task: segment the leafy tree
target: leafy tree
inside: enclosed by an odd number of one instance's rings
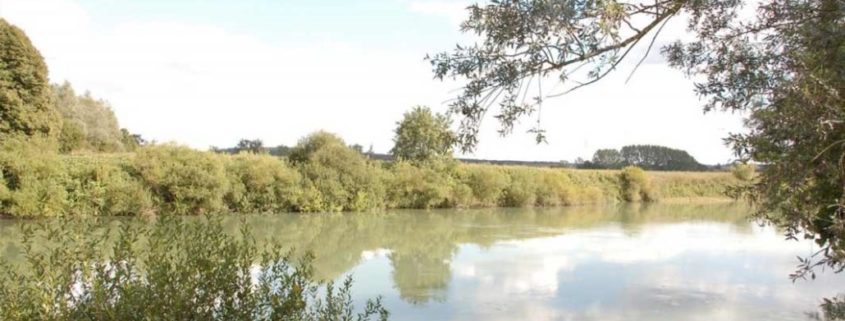
[[[622,148],[620,153],[624,164],[637,166],[649,170],[700,170],[705,167],[700,164],[690,155],[686,151],[655,145],[629,145]]]
[[[307,206],[301,205],[300,211],[358,211],[379,208],[383,207],[386,193],[382,178],[382,170],[367,160],[365,156],[349,148],[342,139],[331,133],[320,131],[305,137],[292,149],[288,157],[291,162],[299,168],[305,180],[306,193],[311,201]]]
[[[50,89],[48,81],[48,73],[46,65],[41,55],[33,45],[23,31],[0,18],[0,139],[4,139],[10,135],[22,135],[27,136],[44,135],[50,137],[58,136],[62,121],[51,105]]]
[[[114,112],[106,101],[94,98],[88,93],[77,95],[69,83],[65,82],[61,85],[51,85],[51,91],[55,108],[62,115],[62,124],[60,136],[60,149],[66,152],[83,149],[104,152],[113,152],[130,151],[139,145],[129,140],[124,132],[120,127]]]
[[[416,106],[409,112],[405,113],[403,119],[397,123],[394,140],[394,146],[391,152],[395,158],[400,160],[425,161],[438,157],[451,156],[455,140],[454,135],[450,129],[451,122],[446,116],[433,113],[428,107]]]
[[[497,118],[505,130],[512,128],[514,122],[541,108],[543,99],[572,91],[600,80],[631,54],[635,45],[647,43],[650,51],[655,39],[669,19],[681,15],[689,17],[687,28],[696,35],[688,42],[677,41],[661,49],[672,66],[682,70],[696,80],[695,92],[706,99],[704,110],[743,111],[747,116],[748,133],[731,135],[727,140],[741,161],[754,161],[765,165],[758,182],[746,190],[759,208],[759,216],[785,229],[789,237],[804,237],[815,240],[822,248],[815,260],[807,260],[797,277],[806,276],[815,266],[826,265],[840,272],[845,267],[845,123],[845,3],[841,0],[809,0],[717,1],[671,0],[635,3],[608,1],[496,0],[487,5],[474,5],[469,8],[469,17],[462,25],[462,30],[480,36],[478,43],[429,57],[436,78],[466,78],[466,86],[451,105],[451,112],[462,115],[458,137],[463,148],[471,150],[477,141],[478,127],[487,111],[499,105]],[[532,81],[544,77],[558,77],[562,92],[527,94]],[[748,6],[756,6],[756,15],[745,14],[742,9]],[[535,128],[535,133],[542,139],[542,128]]]
[[[235,148],[236,152],[247,152],[255,154],[265,153],[266,151],[263,145],[263,142],[259,139],[250,140],[248,139],[241,139],[238,143]]]
[[[621,153],[615,149],[598,149],[594,154],[592,160],[593,165],[602,168],[619,168],[624,164],[624,160]]]

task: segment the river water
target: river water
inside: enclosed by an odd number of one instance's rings
[[[637,206],[639,205],[537,209],[398,211],[379,213],[308,215],[281,214],[245,216],[259,240],[273,238],[298,250],[316,254],[315,269],[321,279],[341,279],[350,274],[354,277],[353,293],[357,302],[380,295],[394,320],[798,320],[808,320],[807,313],[816,311],[821,299],[845,292],[845,276],[822,272],[816,280],[792,282],[788,277],[798,263],[796,256],[808,256],[815,249],[810,242],[786,241],[779,231],[748,221],[749,208],[733,204]],[[237,230],[242,218],[233,218],[226,221],[232,231]],[[15,253],[13,246],[0,247],[0,256]]]

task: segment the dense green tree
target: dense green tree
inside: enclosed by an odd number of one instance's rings
[[[592,165],[602,168],[618,168],[624,165],[624,160],[621,154],[618,150],[614,149],[598,149],[594,154],[592,160]]]
[[[44,135],[51,137],[58,136],[61,125],[61,120],[51,104],[50,90],[47,67],[40,53],[31,43],[29,39],[22,30],[0,18],[0,140],[9,135],[23,135],[27,136]]]
[[[348,147],[343,140],[336,135],[324,131],[320,131],[305,137],[292,149],[288,157],[291,162],[299,168],[305,180],[305,201],[300,204],[300,211],[356,211],[380,208],[384,205],[386,191],[383,182],[381,169],[367,160],[365,156]]]
[[[89,92],[78,96],[69,83],[65,82],[61,85],[52,85],[51,90],[56,110],[61,114],[63,120],[60,137],[60,147],[61,151],[89,150],[103,152],[117,152],[133,150],[138,145],[127,139],[127,134],[120,128],[117,118],[107,101],[93,98]]]
[[[450,128],[451,121],[446,116],[434,113],[427,107],[417,106],[409,112],[405,113],[403,119],[397,123],[394,140],[394,146],[391,152],[397,160],[426,161],[438,157],[446,156],[451,157],[455,139],[454,135]]]
[[[544,98],[567,93],[600,80],[609,73],[640,44],[651,50],[655,39],[670,18],[682,15],[688,18],[688,30],[695,35],[690,42],[677,41],[662,49],[671,65],[684,71],[696,81],[695,92],[706,99],[705,110],[745,111],[749,132],[730,136],[728,142],[742,161],[752,160],[764,164],[758,183],[748,188],[751,199],[760,205],[760,216],[786,229],[788,236],[814,239],[822,248],[815,260],[806,260],[801,278],[818,265],[827,265],[840,272],[845,266],[845,122],[845,20],[845,3],[841,0],[800,0],[726,1],[669,0],[635,3],[615,1],[521,0],[496,0],[487,5],[473,5],[461,29],[481,37],[475,44],[457,47],[454,52],[437,54],[430,58],[436,78],[464,78],[467,84],[451,106],[452,112],[463,116],[457,137],[465,149],[472,149],[477,141],[478,127],[487,111],[499,105],[497,117],[505,130],[513,127],[514,122],[541,108]],[[563,91],[543,94],[536,78],[557,77]],[[538,138],[542,138],[542,128],[535,128]],[[537,88],[528,95],[533,80]],[[743,7],[757,9],[750,15]]]

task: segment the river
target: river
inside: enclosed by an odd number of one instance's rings
[[[806,313],[816,311],[821,299],[845,292],[845,277],[822,272],[816,280],[792,282],[787,276],[796,269],[796,257],[811,254],[815,248],[808,242],[787,241],[777,230],[750,222],[748,207],[730,204],[703,205],[641,205],[531,209],[396,211],[376,213],[305,215],[287,214],[235,216],[225,221],[233,233],[245,221],[260,240],[273,238],[301,252],[310,251],[316,255],[316,275],[323,279],[341,279],[350,274],[355,278],[353,292],[357,301],[381,295],[394,320],[807,320]],[[14,256],[18,249],[8,240],[0,243],[0,255]],[[12,229],[7,221],[0,226],[0,232]]]

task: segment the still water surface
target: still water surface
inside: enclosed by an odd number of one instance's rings
[[[322,279],[340,279],[352,273],[355,280],[354,293],[358,302],[381,294],[393,320],[807,320],[806,313],[816,309],[821,299],[845,292],[845,275],[822,274],[816,281],[791,282],[787,276],[795,269],[797,255],[805,256],[814,250],[810,243],[784,240],[780,232],[751,223],[747,218],[747,207],[724,204],[716,205],[666,205],[527,209],[404,211],[381,213],[322,215],[253,215],[245,218],[259,238],[275,238],[301,251],[312,251],[317,257],[315,268]],[[235,232],[241,220],[233,218],[226,223]],[[13,246],[7,246],[0,255],[14,253]]]

